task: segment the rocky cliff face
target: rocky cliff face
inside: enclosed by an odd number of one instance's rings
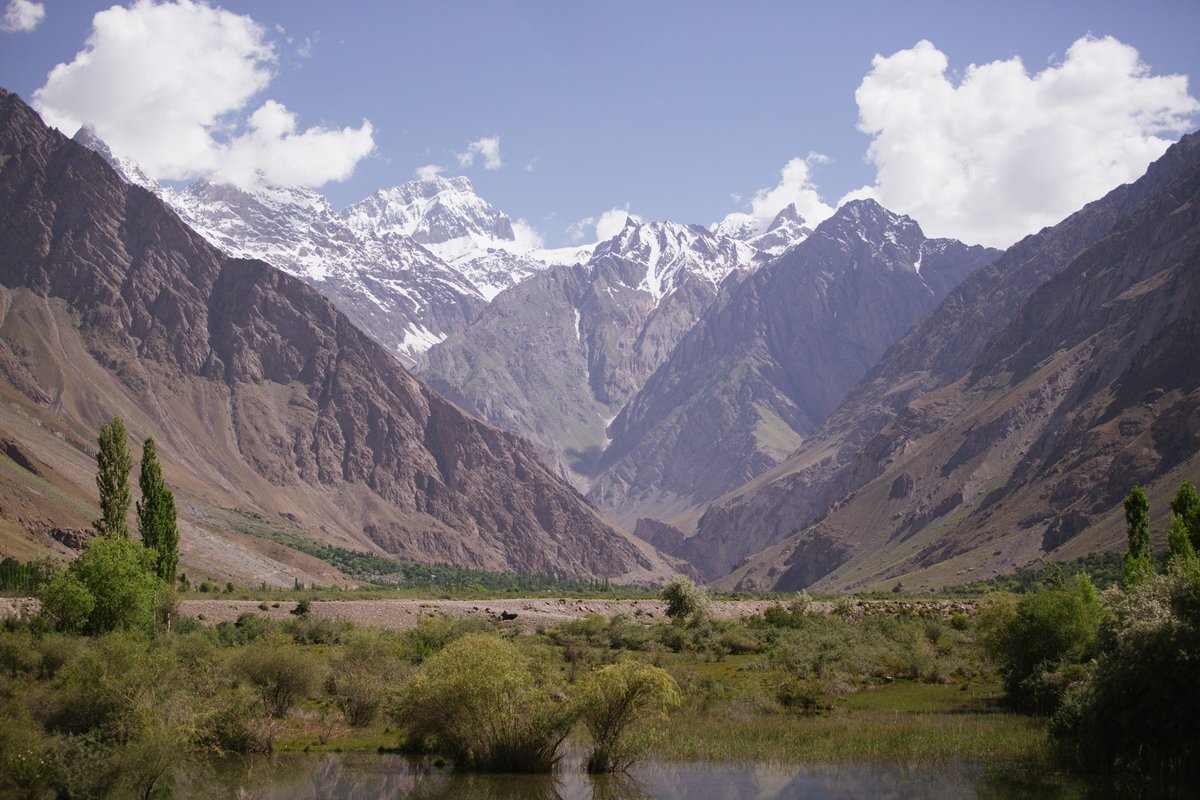
[[[1134,482],[1148,486],[1159,513],[1180,478],[1196,479],[1200,446],[1200,376],[1183,343],[1197,336],[1200,250],[1196,192],[1200,184],[1200,138],[1193,134],[1172,148],[1140,181],[1115,191],[1054,227],[1015,245],[991,266],[972,276],[893,348],[795,455],[763,478],[710,508],[700,522],[694,549],[724,552],[726,565],[766,547],[726,579],[731,585],[780,587],[929,586],[988,576],[1047,556],[1069,558],[1100,548],[1121,546],[1120,500]],[[750,543],[734,531],[755,531]]]
[[[644,579],[668,574],[672,568],[653,549],[606,525],[574,490],[549,474],[524,440],[474,421],[416,379],[310,286],[259,261],[226,257],[184,224],[150,192],[123,182],[98,155],[48,129],[15,95],[0,92],[0,294],[0,392],[15,401],[3,410],[6,427],[35,443],[48,475],[88,498],[90,442],[102,421],[119,412],[135,436],[154,435],[185,514],[185,553],[215,553],[220,547],[263,565],[261,579],[277,581],[282,562],[214,525],[215,517],[233,507],[288,524],[315,539],[411,558],[566,576]]]
[[[915,221],[892,214],[870,200],[847,204],[803,241],[744,280],[727,287],[608,429],[613,441],[602,457],[603,470],[590,492],[594,500],[616,519],[632,524],[639,516],[665,519],[710,501],[779,463],[834,408],[845,392],[872,366],[881,353],[967,274],[996,257],[997,252],[948,240],[926,240]],[[697,562],[721,575],[723,563],[690,552]]]
[[[597,246],[586,264],[550,269],[499,295],[472,326],[428,351],[423,377],[479,417],[533,439],[551,464],[581,487],[586,486],[596,458],[606,443],[605,426],[663,361],[716,295],[718,284],[732,274],[753,268],[757,252],[739,242],[713,235],[703,228],[664,222],[630,223],[616,237]]]
[[[102,156],[124,180],[153,192],[168,204],[186,223],[223,252],[237,257],[261,259],[307,282],[334,302],[354,323],[410,365],[421,352],[453,331],[462,329],[477,316],[486,301],[479,289],[463,274],[411,238],[403,235],[376,236],[364,233],[342,215],[336,214],[324,196],[308,188],[267,185],[246,189],[201,180],[180,191],[158,184],[134,163],[118,157],[86,127],[74,139]]]

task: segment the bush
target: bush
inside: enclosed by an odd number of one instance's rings
[[[1149,576],[1127,594],[1117,594],[1111,602],[1112,615],[1100,637],[1100,654],[1090,675],[1069,688],[1051,723],[1051,737],[1081,766],[1092,771],[1119,771],[1187,779],[1200,777],[1200,686],[1196,664],[1200,663],[1200,582],[1193,576],[1178,574],[1171,576]]]
[[[105,536],[92,538],[88,547],[70,567],[68,573],[78,578],[94,600],[94,606],[88,614],[84,632],[94,634],[123,629],[150,630],[153,624],[158,581],[154,573],[155,553],[128,539]]]
[[[173,655],[164,648],[152,646],[145,638],[125,633],[114,633],[97,639],[62,666],[52,683],[44,721],[48,730],[65,734],[96,736],[106,742],[126,743],[139,735],[149,720],[157,718],[177,700],[174,690],[178,673]]]
[[[378,715],[385,703],[388,688],[401,677],[406,668],[402,643],[392,635],[376,630],[355,630],[349,637],[345,648],[340,656],[333,661],[326,688],[348,724],[355,728],[370,724]]]
[[[257,690],[269,715],[276,717],[284,716],[294,706],[308,697],[320,683],[319,666],[310,654],[292,643],[277,637],[269,637],[249,645],[234,658],[234,671]]]
[[[775,697],[778,703],[785,708],[796,710],[805,715],[815,715],[832,710],[831,696],[822,680],[814,678],[798,678],[794,676],[786,676],[776,682]]]
[[[1009,698],[1019,706],[1045,712],[1052,711],[1071,679],[1081,674],[1070,667],[1082,664],[1090,655],[1097,636],[1101,614],[1101,607],[1094,588],[1086,576],[1077,576],[1054,588],[1044,588],[1026,595],[1016,603],[989,605],[981,614],[981,633],[984,645],[999,666]]]
[[[95,606],[95,599],[89,590],[73,572],[63,572],[42,587],[40,595],[42,613],[48,618],[57,630],[67,632],[78,632],[84,628]]]
[[[674,622],[681,623],[688,621],[695,622],[703,618],[707,613],[709,605],[709,598],[704,588],[695,584],[691,579],[684,576],[678,576],[661,589],[661,599],[667,603],[666,615]]]
[[[197,743],[202,747],[217,753],[237,753],[241,754],[268,753],[273,750],[273,728],[260,719],[258,709],[260,705],[258,695],[250,687],[241,686],[218,694],[210,705],[208,713],[200,720],[197,735]]]
[[[681,702],[679,688],[669,674],[660,668],[628,659],[590,673],[575,692],[574,703],[578,712],[592,738],[594,746],[587,763],[588,772],[601,773],[621,771],[632,765],[640,756],[649,742],[645,735],[635,735],[634,727],[664,713]]]
[[[420,663],[443,649],[449,644],[466,635],[491,632],[492,628],[486,621],[472,618],[456,618],[445,615],[422,618],[413,629],[406,632],[405,637],[408,646],[409,656],[413,663]]]
[[[513,772],[549,772],[560,758],[559,748],[574,720],[567,706],[552,697],[546,685],[535,676],[527,659],[511,644],[494,635],[473,634],[458,639],[427,660],[403,689],[392,716],[403,723],[412,742],[431,743],[453,758],[458,769]]]
[[[241,613],[235,622],[224,621],[218,624],[215,629],[220,642],[225,645],[243,645],[256,641],[273,633],[277,630],[278,624],[269,619],[250,612]]]

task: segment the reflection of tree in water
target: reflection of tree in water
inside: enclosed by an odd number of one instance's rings
[[[652,800],[652,795],[645,791],[636,778],[627,774],[603,774],[590,776],[592,792],[592,800]]]
[[[508,775],[486,774],[445,773],[428,775],[426,780],[419,780],[406,796],[418,800],[527,800],[562,800],[558,785],[558,779],[553,775]]]

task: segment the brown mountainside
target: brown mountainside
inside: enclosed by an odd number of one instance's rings
[[[575,491],[547,471],[527,442],[471,419],[412,376],[310,287],[260,262],[227,258],[205,242],[146,190],[123,183],[100,157],[45,126],[16,96],[0,90],[0,396],[0,432],[13,447],[0,462],[0,542],[26,547],[30,531],[84,525],[92,518],[91,441],[108,415],[121,413],[135,437],[154,435],[182,502],[185,558],[215,574],[290,583],[291,576],[330,577],[319,563],[223,523],[231,515],[351,548],[487,568],[583,577],[646,579],[670,573],[672,567],[653,549],[606,524]],[[20,453],[33,469],[25,469],[10,453]]]
[[[723,554],[727,565],[764,548],[724,581],[731,584],[778,587],[930,586],[989,576],[1045,557],[1071,558],[1096,549],[1120,547],[1124,537],[1119,502],[1134,482],[1147,485],[1161,517],[1168,495],[1183,477],[1197,479],[1200,444],[1200,370],[1193,355],[1200,329],[1200,136],[1191,135],[1170,149],[1138,182],[1118,189],[1059,224],[1014,246],[994,264],[967,280],[887,354],[800,451],[774,471],[707,510],[692,546]],[[734,532],[755,531],[754,542]]]
[[[896,339],[970,273],[995,258],[999,252],[946,239],[927,239],[914,220],[891,213],[872,201],[854,201],[820,224],[811,236],[736,284],[727,282],[719,296],[609,428],[613,440],[603,457],[603,469],[589,495],[613,518],[631,524],[643,517],[665,520],[707,503],[776,465],[791,453]],[[706,569],[714,567],[703,552],[679,551]],[[651,537],[649,522],[641,522],[641,533]]]

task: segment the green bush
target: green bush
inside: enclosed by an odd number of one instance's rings
[[[403,644],[391,634],[375,630],[354,630],[348,635],[345,649],[332,663],[325,687],[348,724],[354,727],[362,727],[373,722],[385,704],[390,687],[401,678],[407,668]]]
[[[1099,638],[1100,656],[1089,676],[1069,688],[1051,723],[1051,736],[1084,769],[1105,772],[1114,771],[1189,779],[1200,778],[1200,669],[1200,583],[1194,575],[1179,574],[1148,577],[1125,594],[1116,595],[1111,604],[1112,614]]]
[[[236,753],[240,754],[269,753],[273,750],[274,728],[261,718],[259,710],[261,706],[260,697],[250,687],[241,686],[218,693],[211,701],[197,728],[197,744],[204,749],[217,753]]]
[[[141,636],[125,633],[112,633],[92,641],[59,669],[52,683],[44,721],[49,731],[67,734],[97,736],[105,742],[125,743],[138,736],[149,720],[160,717],[165,709],[182,700],[174,690],[178,676],[177,665],[171,652],[165,648],[153,645]]]
[[[150,630],[154,621],[155,601],[159,582],[153,571],[155,563],[155,553],[128,539],[106,536],[93,538],[87,548],[67,571],[79,579],[94,600],[94,605],[87,617],[84,632],[94,634],[123,629]]]
[[[83,630],[96,604],[95,599],[87,587],[74,572],[69,571],[61,573],[41,588],[40,597],[42,613],[47,616],[56,629],[65,632],[77,632]]]
[[[1020,707],[1046,712],[1053,710],[1066,687],[1081,673],[1073,667],[1083,664],[1091,655],[1101,619],[1101,606],[1093,586],[1086,575],[1072,577],[1057,588],[1044,588],[1025,595],[1017,603],[991,604],[981,611],[981,634],[984,645],[998,664],[1009,698]]]
[[[233,665],[235,673],[244,679],[257,690],[268,713],[275,717],[284,716],[290,709],[310,696],[320,683],[320,667],[311,654],[287,640],[272,635],[247,646],[234,657]]]
[[[593,748],[587,762],[588,772],[605,773],[625,770],[641,756],[649,742],[644,725],[651,719],[665,715],[668,709],[677,706],[680,701],[679,688],[671,676],[660,668],[628,659],[591,672],[579,685],[573,697],[573,702],[593,741]]]
[[[457,768],[469,770],[519,772],[549,772],[560,758],[559,748],[574,720],[565,704],[553,698],[546,684],[535,675],[528,660],[511,644],[494,635],[472,634],[456,640],[424,663],[403,689],[391,715],[405,727],[411,741],[432,745],[453,758]]]
[[[464,617],[457,618],[446,615],[439,615],[422,618],[414,628],[406,632],[405,638],[408,648],[410,660],[414,663],[419,663],[445,648],[449,644],[466,635],[492,632],[491,626],[484,620]]]
[[[709,606],[709,600],[706,590],[701,586],[696,585],[690,578],[681,575],[676,577],[662,588],[660,595],[667,605],[666,614],[673,622],[680,623],[689,621],[695,622],[706,616]]]

